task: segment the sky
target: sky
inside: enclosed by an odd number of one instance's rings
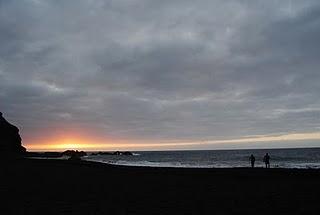
[[[18,126],[25,146],[30,150],[61,150],[72,148],[92,150],[164,150],[187,149],[297,147],[320,146],[320,2],[316,0],[293,1],[289,0],[227,0],[161,0],[12,0],[0,0],[0,110],[8,120]]]

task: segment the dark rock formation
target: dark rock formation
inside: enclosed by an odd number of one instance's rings
[[[68,160],[75,161],[79,161],[82,159],[80,158],[87,155],[87,153],[83,151],[73,150],[68,150],[66,151],[65,151],[61,154],[64,156],[69,156]]]
[[[71,156],[69,157],[75,156],[80,157],[88,155],[85,153],[87,152],[75,150],[67,150],[61,153],[63,154],[61,155],[66,156]]]
[[[21,138],[19,134],[19,129],[15,126],[11,124],[4,118],[3,117],[1,111],[0,114],[0,151],[2,155],[9,155],[7,156],[15,155],[20,156],[18,155],[23,155],[26,151],[26,149],[22,146],[21,142]]]
[[[124,152],[120,151],[117,151],[113,152],[103,152],[91,153],[91,155],[131,155],[129,156],[133,155],[133,153],[128,151],[122,151]]]
[[[116,155],[120,155],[123,154],[119,151],[117,151],[112,154]]]
[[[128,151],[124,151],[126,152],[122,152],[122,155],[133,155],[133,153]]]
[[[60,158],[64,156],[65,156],[69,157],[71,160],[80,160],[80,158],[87,155],[87,153],[83,151],[73,150],[67,150],[63,152],[30,152],[26,153],[27,158],[28,157],[32,157],[49,158]]]

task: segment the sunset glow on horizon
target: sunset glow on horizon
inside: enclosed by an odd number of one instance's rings
[[[74,138],[68,138],[57,140],[50,141],[42,143],[30,144],[26,144],[27,149],[31,151],[57,151],[72,150],[95,151],[99,151],[108,150],[112,151],[119,150],[143,150],[156,150],[175,149],[180,150],[185,149],[189,149],[190,146],[200,146],[209,148],[218,144],[226,145],[231,144],[254,143],[265,142],[276,142],[291,141],[314,140],[320,140],[320,132],[314,132],[312,133],[299,133],[276,135],[270,135],[250,137],[246,137],[237,139],[215,140],[184,141],[162,142],[152,142],[142,141],[138,142],[128,141],[119,141],[115,140],[106,142],[89,139]]]

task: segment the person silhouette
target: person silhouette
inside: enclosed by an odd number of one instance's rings
[[[265,167],[268,168],[270,168],[270,157],[268,153],[267,152],[263,158],[263,162],[265,163]]]
[[[251,167],[254,168],[255,160],[255,158],[253,154],[251,154],[251,156],[249,158],[250,164],[251,162]]]

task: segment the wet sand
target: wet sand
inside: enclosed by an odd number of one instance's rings
[[[1,180],[0,191],[1,199],[0,214],[45,214],[49,215],[66,214],[73,214],[77,215],[86,214],[162,214],[243,214],[320,214],[320,170],[274,169],[253,169],[245,168],[223,169],[193,169],[136,167],[114,166],[84,161],[74,162],[63,160],[49,160],[24,159],[13,161],[1,161]]]

